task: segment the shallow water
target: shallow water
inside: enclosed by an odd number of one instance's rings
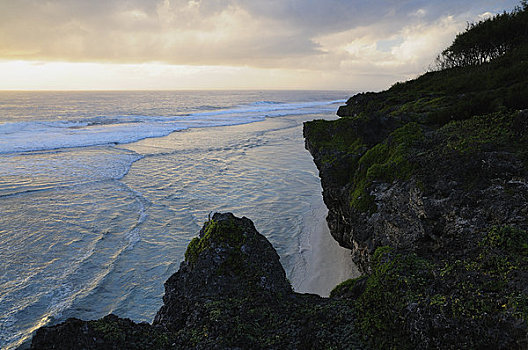
[[[33,330],[45,324],[57,322],[69,317],[92,319],[112,313],[138,321],[151,321],[162,303],[163,282],[177,270],[187,245],[211,212],[226,211],[252,219],[258,230],[268,238],[277,250],[288,277],[297,291],[327,295],[335,284],[357,274],[347,251],[338,247],[329,234],[324,220],[326,209],[322,201],[319,178],[311,157],[304,148],[301,122],[317,118],[333,118],[336,105],[329,104],[327,111],[298,109],[284,115],[263,118],[254,123],[215,127],[193,127],[161,137],[147,138],[131,143],[5,153],[1,155],[0,181],[0,259],[5,262],[0,269],[0,347],[13,348],[28,338]],[[261,105],[250,96],[243,96],[249,101],[224,104],[223,111]],[[311,101],[290,101],[298,95],[281,97],[292,105]],[[281,94],[266,97],[264,105],[273,105],[272,100]]]

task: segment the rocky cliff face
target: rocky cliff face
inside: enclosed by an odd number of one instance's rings
[[[199,236],[190,243],[179,270],[165,282],[164,304],[158,312],[152,325],[145,323],[139,324],[111,315],[99,320],[89,321],[70,319],[59,325],[39,329],[32,340],[32,349],[247,349],[286,349],[359,348],[359,338],[353,325],[353,310],[349,301],[324,298],[314,295],[293,293],[276,252],[264,236],[257,232],[252,222],[246,218],[237,218],[230,214],[217,214],[203,226]]]
[[[414,80],[393,85],[390,89],[377,93],[363,93],[352,97],[338,110],[339,120],[329,122],[320,120],[306,123],[304,129],[306,145],[320,171],[324,199],[329,210],[328,221],[332,234],[341,245],[351,249],[353,258],[364,275],[360,279],[346,281],[334,289],[331,296],[352,301],[356,313],[355,322],[369,346],[374,348],[425,349],[528,349],[528,179],[528,55],[524,29],[516,32],[517,24],[525,28],[528,8],[524,6],[515,11],[469,27],[445,53],[460,49],[459,43],[464,40],[464,52],[476,52],[502,34],[499,23],[510,30],[509,38],[516,41],[503,55],[482,64],[463,64],[455,68],[426,73]],[[481,28],[489,29],[486,35],[481,35]]]
[[[351,249],[353,259],[365,275],[359,279],[347,281],[333,291],[332,296],[353,300],[359,326],[365,339],[374,348],[519,348],[526,348],[528,331],[528,232],[528,110],[502,110],[439,124],[431,121],[426,112],[410,113],[408,105],[428,104],[429,98],[394,103],[393,107],[383,99],[397,99],[389,91],[380,94],[362,94],[352,98],[338,111],[342,118],[335,121],[313,121],[304,124],[306,147],[311,153],[320,172],[324,199],[329,211],[327,220],[332,234],[341,245]],[[374,110],[383,101],[387,113]]]
[[[384,119],[376,123],[358,118],[345,118],[336,122],[314,121],[305,124],[306,147],[311,152],[320,171],[324,200],[329,209],[328,221],[332,234],[341,245],[352,250],[353,258],[363,272],[370,272],[370,260],[376,248],[387,245],[404,251],[419,252],[440,257],[459,253],[460,245],[477,239],[494,225],[511,225],[524,229],[528,228],[528,181],[525,154],[528,111],[475,117],[466,121],[451,123],[437,129],[411,122],[406,124],[399,118],[391,123]]]

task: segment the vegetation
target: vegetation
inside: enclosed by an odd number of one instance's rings
[[[375,212],[376,210],[374,199],[368,190],[371,184],[376,181],[388,182],[389,183],[396,179],[405,180],[409,178],[413,172],[414,165],[409,162],[408,156],[411,152],[413,145],[423,140],[423,132],[421,127],[416,123],[409,123],[393,131],[385,141],[376,145],[363,154],[359,159],[352,181],[353,186],[351,191],[350,200],[351,206],[361,211]]]
[[[437,65],[439,69],[444,69],[458,67],[463,67],[487,63],[512,51],[523,45],[528,44],[528,2],[522,1],[521,6],[517,8],[511,13],[503,13],[476,23],[468,24],[466,31],[457,35],[453,43],[437,57]]]
[[[452,45],[437,58],[439,70],[429,72],[414,80],[402,83],[397,83],[387,90],[379,93],[362,93],[351,98],[344,107],[340,108],[338,114],[344,118],[357,117],[367,118],[372,115],[402,118],[433,126],[441,126],[453,120],[463,120],[474,116],[507,110],[528,108],[528,82],[526,78],[528,71],[528,4],[524,1],[521,6],[511,13],[504,13],[469,26],[465,32],[458,35]]]
[[[288,332],[295,332],[294,322],[304,322],[324,343],[308,342],[323,348],[341,348],[344,339],[355,334],[354,326],[369,346],[379,349],[450,348],[468,349],[483,348],[526,348],[526,330],[528,326],[528,296],[525,284],[528,267],[528,234],[524,227],[488,222],[474,232],[456,232],[435,241],[432,249],[424,245],[413,251],[384,246],[376,249],[370,260],[370,273],[357,279],[345,281],[332,291],[329,303],[313,300],[306,304],[299,299],[293,304],[274,303],[282,297],[261,304],[239,299],[218,300],[204,306],[210,317],[189,336],[190,344],[207,344],[210,331],[223,335],[222,344],[249,344],[255,347],[280,347],[292,339]],[[508,162],[528,159],[528,129],[527,114],[518,110],[528,108],[528,4],[524,2],[513,13],[505,13],[469,26],[438,59],[442,70],[429,72],[412,81],[396,84],[385,92],[360,94],[351,98],[339,111],[341,119],[334,121],[313,121],[305,125],[306,145],[313,153],[323,178],[331,179],[331,189],[344,194],[348,202],[340,214],[357,213],[370,218],[377,209],[371,191],[373,185],[413,179],[430,187],[442,166],[460,168],[456,178],[443,179],[464,187],[482,177],[489,182],[490,176],[476,173],[485,152],[502,154]],[[185,258],[190,262],[210,245],[208,236],[218,228],[212,222],[199,240],[192,241]],[[301,338],[314,338],[306,332]],[[288,329],[286,333],[271,330]]]
[[[176,335],[169,333],[164,329],[153,327],[146,323],[136,324],[128,319],[121,319],[114,315],[110,315],[98,320],[88,321],[84,327],[84,333],[92,333],[94,339],[97,339],[100,348],[106,348],[147,349],[163,349],[170,348],[172,343],[176,340]]]
[[[490,150],[510,152],[516,154],[519,158],[524,160],[527,158],[528,136],[524,134],[525,125],[525,116],[521,115],[517,110],[512,112],[498,112],[480,116],[476,116],[466,120],[460,121],[453,121],[440,128],[438,132],[444,139],[443,145],[447,150],[451,150],[465,154],[470,154]]]
[[[422,341],[427,338],[435,342],[428,346],[434,348],[450,347],[446,344],[456,344],[459,349],[487,348],[510,342],[515,338],[521,339],[523,330],[515,323],[528,322],[528,295],[524,285],[515,276],[526,271],[528,267],[528,232],[511,226],[494,226],[489,229],[478,243],[464,259],[447,258],[435,262],[414,253],[409,254],[399,253],[388,247],[381,247],[376,250],[372,263],[372,273],[368,276],[363,292],[354,301],[356,321],[366,341],[378,349],[413,349],[423,345]],[[349,290],[355,288],[358,280],[348,280],[337,286],[330,294],[334,299],[349,295]],[[414,329],[412,324],[418,322],[426,325],[425,329]],[[519,347],[520,344],[511,343],[510,347]],[[499,334],[509,329],[510,334]],[[424,320],[436,320],[431,323]]]
[[[187,328],[180,330],[178,335],[181,342],[189,347],[199,347],[205,349],[213,348],[274,349],[342,349],[344,344],[353,348],[359,348],[358,341],[359,337],[350,322],[354,317],[353,310],[345,300],[323,300],[309,296],[300,296],[288,299],[258,299],[251,297],[218,299],[196,307],[203,316],[198,324],[191,329]]]
[[[507,151],[513,150],[524,160],[528,160],[528,151],[518,143],[527,144],[526,135],[519,135],[519,126],[526,129],[517,110],[528,108],[528,16],[528,4],[524,1],[513,13],[504,13],[469,26],[465,32],[458,35],[452,45],[442,53],[442,70],[427,73],[415,80],[396,84],[386,91],[378,93],[362,93],[351,98],[338,112],[342,119],[335,121],[316,121],[308,123],[304,133],[319,157],[316,161],[335,181],[337,185],[350,184],[350,206],[359,212],[374,213],[376,208],[370,189],[373,183],[407,179],[416,175],[419,168],[414,160],[417,146],[424,141],[424,130],[435,131],[447,138],[447,147],[468,154],[494,147]],[[379,138],[366,137],[368,127],[377,130]],[[384,124],[376,125],[374,120],[387,120]]]
[[[356,347],[359,338],[351,321],[354,311],[349,301],[324,299],[315,295],[294,293],[290,288],[279,288],[288,284],[285,275],[272,271],[262,271],[266,268],[281,268],[275,251],[247,222],[230,215],[216,215],[205,224],[198,238],[188,245],[186,259],[194,268],[181,273],[175,278],[185,282],[187,288],[197,288],[200,297],[174,295],[175,308],[169,312],[179,315],[189,313],[184,323],[178,324],[173,333],[178,348],[202,348],[286,349],[291,348],[340,349],[344,343]],[[171,305],[172,301],[165,299],[166,305]],[[277,265],[269,264],[276,258]],[[204,292],[210,287],[211,294]]]
[[[445,211],[432,218],[425,216],[412,222],[433,229],[408,247],[375,246],[391,241],[392,236],[347,237],[367,254],[372,249],[368,275],[340,283],[328,298],[292,293],[282,271],[274,276],[272,267],[281,266],[271,246],[257,244],[258,236],[248,234],[254,228],[229,218],[208,221],[200,233],[188,246],[185,259],[191,268],[181,270],[167,281],[163,316],[171,316],[158,325],[138,324],[112,316],[96,321],[70,320],[58,328],[58,338],[70,326],[79,338],[116,348],[295,348],[338,349],[360,346],[359,338],[374,349],[440,348],[445,349],[519,349],[528,347],[528,292],[526,285],[528,266],[528,237],[525,206],[518,205],[515,219],[496,217],[490,209],[499,209],[510,201],[526,201],[513,192],[485,210],[477,212],[485,190],[492,188],[491,200],[500,191],[508,192],[509,179],[526,179],[528,160],[528,112],[519,110],[528,108],[528,1],[523,1],[518,9],[469,26],[439,58],[441,70],[428,73],[412,81],[397,84],[382,93],[365,93],[354,96],[337,112],[342,118],[335,121],[313,121],[305,125],[305,137],[321,173],[325,191],[333,191],[331,199],[340,216],[338,223],[348,229],[362,217],[371,220],[377,209],[371,192],[373,185],[414,180],[422,192],[421,200],[430,195],[437,202],[448,201],[452,192],[459,201],[432,208]],[[264,262],[263,248],[272,249],[268,256],[276,265]],[[455,211],[479,213],[477,218],[459,215]],[[264,288],[276,276],[275,288]],[[438,226],[446,225],[443,221],[452,220],[449,230]],[[406,203],[399,203],[392,210],[405,209]],[[398,222],[390,222],[391,228],[397,233]],[[470,225],[458,224],[457,219],[471,221]],[[253,243],[251,255],[242,251]],[[462,189],[475,188],[470,197]],[[497,161],[500,167],[485,163]],[[425,225],[438,218],[436,225]],[[206,294],[208,288],[218,293]],[[501,178],[503,169],[510,172]]]
[[[528,44],[493,61],[482,65],[462,67],[427,73],[413,81],[396,84],[386,91],[379,93],[362,93],[351,98],[344,107],[340,108],[339,115],[345,118],[373,115],[382,116],[388,116],[399,119],[410,120],[433,126],[441,126],[453,120],[464,120],[476,115],[480,115],[507,110],[528,108],[528,83],[526,77],[528,70]]]
[[[378,349],[450,348],[465,349],[498,348],[515,349],[528,347],[528,292],[526,288],[528,265],[528,239],[524,193],[518,194],[520,184],[526,181],[528,159],[528,2],[523,1],[517,9],[468,26],[438,58],[439,70],[429,72],[414,80],[397,84],[380,93],[362,93],[351,98],[339,111],[340,125],[352,125],[353,132],[347,133],[332,129],[336,122],[328,122],[326,131],[317,131],[323,140],[309,139],[313,154],[324,154],[329,164],[319,161],[322,178],[339,168],[339,180],[335,186],[327,177],[323,185],[335,217],[332,223],[344,238],[339,242],[359,247],[359,259],[369,259],[365,276],[343,282],[332,291],[331,298],[350,301],[355,312],[355,321],[367,344]],[[372,190],[376,184],[412,183],[422,192],[412,204],[417,206],[400,216],[377,212]],[[415,223],[426,231],[411,244],[398,246],[396,234],[407,235],[393,217]],[[423,210],[423,217],[416,219],[403,217],[422,214],[420,205],[430,204],[446,200],[446,205]],[[369,123],[380,137],[372,137],[360,126]],[[388,204],[388,210],[406,210],[407,203]],[[349,233],[358,227],[387,232]],[[458,224],[458,219],[471,222]],[[391,248],[379,244],[395,244]],[[481,203],[490,199],[493,204]]]
[[[245,237],[240,226],[236,225],[234,221],[230,221],[216,222],[212,219],[204,224],[204,229],[200,238],[196,237],[192,239],[187,248],[185,254],[185,260],[192,264],[194,264],[198,258],[199,254],[205,250],[211,248],[212,242],[223,244],[236,249],[234,251],[239,251],[245,240]]]
[[[364,128],[363,124],[343,118],[335,121],[315,120],[309,123],[309,128],[304,129],[305,138],[314,141],[313,147],[319,150],[319,158],[317,163],[321,164],[323,168],[330,170],[332,179],[339,185],[350,182],[350,174],[356,166],[361,154],[367,149],[366,140],[359,136],[358,129]],[[343,157],[347,159],[347,163],[342,161]]]

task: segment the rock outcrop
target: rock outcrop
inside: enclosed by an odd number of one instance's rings
[[[528,146],[528,111],[496,112],[436,127],[411,121],[391,130],[379,129],[379,134],[388,136],[375,145],[368,143],[357,126],[351,134],[344,125],[355,126],[366,122],[357,118],[341,119],[336,122],[316,121],[305,124],[306,146],[313,155],[321,176],[324,200],[329,209],[328,222],[332,234],[340,244],[352,250],[352,256],[364,275],[360,279],[347,281],[335,289],[331,296],[353,301],[359,326],[365,339],[373,348],[395,348],[472,349],[477,348],[522,349],[527,347],[528,326],[528,173],[526,153]]]
[[[325,203],[329,209],[328,222],[332,234],[341,245],[352,250],[353,258],[363,272],[370,273],[370,260],[376,248],[387,245],[404,251],[419,252],[440,258],[449,255],[463,254],[459,246],[478,239],[494,225],[511,225],[523,229],[528,229],[528,171],[525,160],[528,111],[474,117],[468,121],[455,122],[436,129],[424,124],[410,123],[404,124],[399,120],[388,126],[386,120],[377,124],[359,119],[341,119],[334,130],[334,122],[316,121],[305,124],[306,147],[313,155],[320,172]],[[362,130],[367,123],[369,131],[365,136]],[[370,133],[378,135],[378,140],[374,140]]]
[[[324,200],[329,210],[327,220],[333,237],[343,246],[349,248],[363,276],[343,282],[332,291],[330,298],[293,293],[275,251],[249,220],[236,218],[230,214],[215,214],[189,246],[179,271],[167,281],[163,305],[152,324],[139,324],[111,315],[96,321],[68,320],[62,324],[38,330],[32,344],[33,349],[190,349],[346,349],[364,347],[381,349],[528,349],[528,81],[528,45],[526,39],[528,5],[524,2],[510,14],[504,14],[468,27],[443,54],[446,69],[427,73],[412,81],[396,84],[384,92],[357,94],[338,110],[339,119],[334,121],[319,120],[306,123],[304,129],[306,144],[320,172]],[[448,64],[453,52],[460,58],[487,48],[496,49],[502,40],[505,45],[498,55],[486,56],[477,63]]]
[[[318,120],[305,123],[304,132],[306,147],[313,156],[320,173],[324,200],[329,210],[327,219],[332,236],[343,246],[351,249],[353,259],[364,274],[359,279],[346,281],[331,292],[331,297],[351,300],[356,311],[356,322],[364,339],[372,348],[484,349],[523,349],[528,347],[528,82],[528,50],[524,43],[500,57],[479,65],[458,67],[429,73],[407,83],[399,83],[381,93],[363,93],[352,97],[338,111],[340,119],[333,121]],[[528,6],[509,16],[514,19],[528,16]],[[482,41],[486,37],[469,35]],[[470,27],[469,31],[479,28],[480,24]],[[506,14],[500,21],[508,21]]]
[[[152,324],[143,323],[139,324],[111,315],[99,320],[89,321],[70,319],[61,324],[39,329],[33,339],[32,349],[274,349],[320,349],[324,348],[345,349],[360,348],[359,336],[355,331],[353,309],[347,300],[323,298],[316,295],[294,293],[279,261],[279,256],[264,236],[257,232],[252,222],[246,218],[236,218],[231,213],[223,214],[216,213],[203,227],[198,238],[192,239],[179,270],[165,282],[164,304],[158,312]]]

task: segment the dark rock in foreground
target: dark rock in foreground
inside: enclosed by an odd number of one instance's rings
[[[189,245],[179,270],[165,282],[164,304],[158,312],[152,325],[145,323],[137,324],[129,320],[110,315],[100,320],[88,321],[69,319],[61,324],[39,329],[32,341],[31,349],[276,349],[350,349],[359,348],[358,337],[353,326],[353,310],[349,301],[324,298],[315,295],[294,293],[287,279],[276,252],[266,238],[257,232],[252,222],[246,218],[237,218],[230,214],[217,214],[200,230],[200,238],[195,238]]]

